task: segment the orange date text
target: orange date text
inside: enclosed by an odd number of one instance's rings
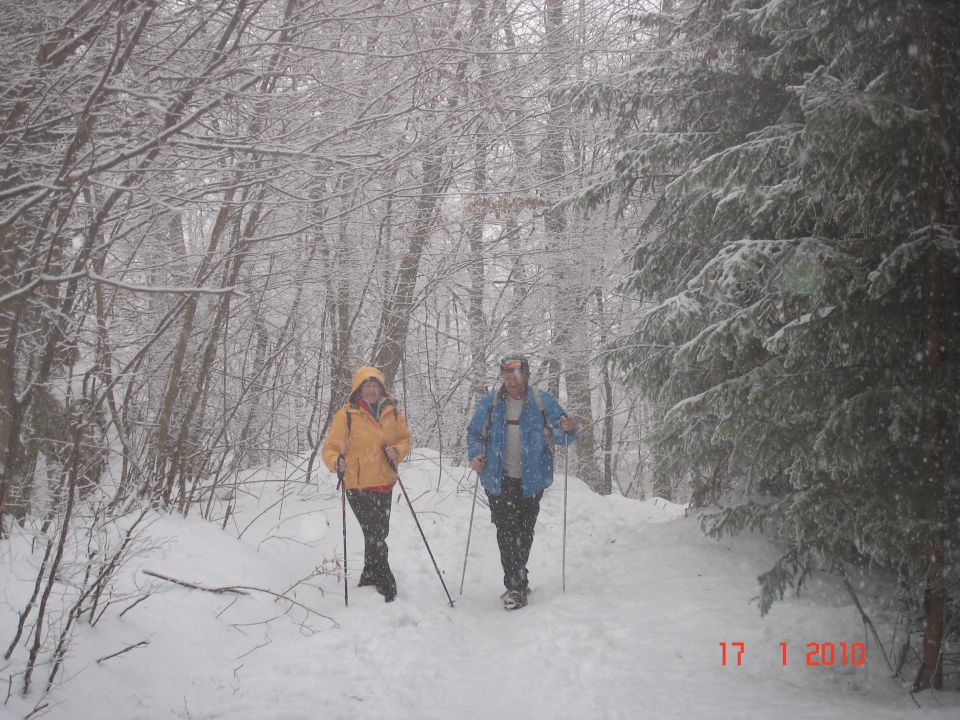
[[[808,642],[803,650],[793,650],[786,641],[779,642],[780,664],[785,667],[789,664],[799,663],[809,667],[822,667],[849,666],[860,667],[866,665],[866,645],[862,642]],[[720,642],[720,661],[723,666],[744,666],[748,654],[745,642]]]

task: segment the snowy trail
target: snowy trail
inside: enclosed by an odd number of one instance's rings
[[[878,657],[863,666],[806,667],[802,650],[807,641],[863,642],[863,627],[849,603],[833,585],[814,586],[810,597],[786,599],[761,621],[755,602],[757,576],[776,554],[762,539],[746,537],[718,543],[705,537],[674,505],[594,496],[576,479],[570,482],[566,593],[561,592],[562,476],[545,496],[530,566],[533,594],[528,608],[506,613],[499,602],[501,572],[488,510],[477,507],[463,597],[458,598],[473,479],[447,467],[438,493],[435,463],[424,460],[405,465],[401,472],[456,606],[451,609],[404,501],[394,505],[389,543],[400,596],[388,605],[370,588],[355,588],[362,550],[361,535],[351,516],[348,527],[352,582],[349,608],[343,608],[342,585],[328,575],[320,581],[324,591],[300,585],[295,597],[340,625],[295,612],[283,617],[284,607],[263,594],[232,598],[169,586],[120,620],[85,630],[69,666],[74,678],[57,691],[48,718],[190,718],[194,720],[419,719],[528,718],[550,720],[672,718],[957,718],[960,702],[953,694],[925,695],[921,709],[888,676]],[[283,591],[340,550],[340,507],[324,480],[322,493],[307,489],[284,502],[284,511],[264,514],[243,533],[243,541],[199,521],[161,517],[150,533],[168,538],[164,548],[143,558],[140,566],[214,586],[241,583]],[[98,666],[89,661],[146,636],[150,645]],[[745,642],[743,665],[736,667],[733,648],[724,668],[719,643]],[[252,506],[237,518],[241,530],[258,514]],[[784,668],[778,642],[787,641],[792,653]]]

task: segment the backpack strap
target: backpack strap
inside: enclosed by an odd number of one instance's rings
[[[531,388],[535,403],[542,415],[544,427],[544,436],[546,444],[552,456],[555,451],[555,445],[551,428],[544,409],[542,401],[541,392],[537,387]]]
[[[537,406],[543,418],[546,427],[548,423],[542,402],[542,398],[540,392],[538,388],[532,388],[532,392],[536,406]]]
[[[494,394],[488,407],[487,413],[482,432],[482,439],[484,448],[485,448],[489,439],[493,407],[498,401],[502,400],[505,393],[502,385]]]
[[[397,400],[386,399],[382,404],[380,410],[380,417],[382,418],[385,409],[389,407],[394,408],[395,411],[399,413]],[[348,405],[346,409],[347,441],[349,441],[352,429],[352,414]],[[488,417],[486,430],[488,431],[489,427],[489,412]]]
[[[546,443],[552,455],[554,453],[555,445],[549,422],[544,409],[539,389],[535,387],[528,387],[528,391],[533,397],[535,403],[542,416],[544,437]],[[502,385],[496,392],[488,407],[487,414],[482,433],[483,446],[485,448],[489,439],[490,429],[492,418],[492,413],[494,405],[504,399],[505,390]]]

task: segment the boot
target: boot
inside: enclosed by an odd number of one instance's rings
[[[392,602],[395,598],[397,594],[397,588],[395,579],[392,573],[388,570],[380,580],[376,584],[376,589],[384,598],[385,602]]]
[[[509,590],[501,596],[506,610],[515,610],[526,606],[528,602],[527,593],[528,592],[516,590]]]

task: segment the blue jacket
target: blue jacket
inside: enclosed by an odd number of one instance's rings
[[[560,417],[567,414],[554,397],[545,391],[529,387],[519,421],[523,495],[532,496],[550,486],[553,481],[553,451],[547,444],[544,432],[544,414],[549,425],[554,445],[570,445],[576,438],[576,428],[565,434],[559,424]],[[481,456],[485,456],[485,465],[480,474],[480,480],[486,490],[495,495],[500,495],[503,472],[503,458],[506,448],[506,405],[503,398],[504,391],[502,387],[481,399],[467,428],[467,447],[469,460]],[[543,415],[531,395],[534,391],[540,393],[543,409]],[[489,412],[489,435],[484,442],[484,430]]]

